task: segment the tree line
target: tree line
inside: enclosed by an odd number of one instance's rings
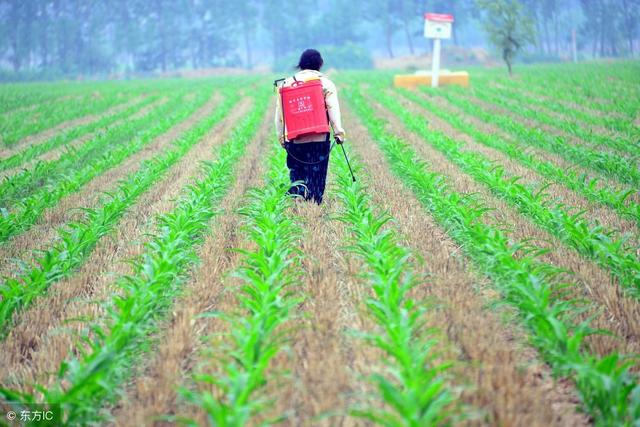
[[[453,13],[456,17],[453,42],[458,44],[460,36],[470,25],[487,19],[483,1],[467,0],[254,0],[237,1],[219,0],[0,0],[0,67],[16,72],[47,71],[63,75],[78,74],[167,71],[176,69],[227,66],[251,68],[266,57],[275,61],[309,46],[339,46],[350,43],[369,47],[380,46],[386,55],[393,57],[399,48],[414,53],[422,31],[422,14],[426,11]],[[640,18],[640,0],[520,0],[520,4],[535,30],[532,49],[547,57],[557,57],[566,53],[574,39],[580,49],[594,57],[633,55],[637,49]]]

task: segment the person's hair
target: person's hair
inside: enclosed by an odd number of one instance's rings
[[[321,54],[317,50],[313,49],[306,49],[302,54],[298,63],[297,68],[301,70],[309,69],[319,71],[323,64],[323,60]]]

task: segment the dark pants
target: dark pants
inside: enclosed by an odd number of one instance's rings
[[[285,144],[288,153],[287,158],[287,165],[289,169],[291,182],[301,181],[303,185],[294,185],[290,188],[289,193],[302,196],[307,200],[313,199],[318,204],[322,203],[323,194],[325,189],[329,158],[330,146],[329,137],[326,141],[295,144],[290,142]]]

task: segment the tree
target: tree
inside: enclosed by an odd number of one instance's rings
[[[413,0],[401,0],[399,7],[399,14],[411,56],[414,54],[413,37],[414,33],[411,29],[414,22],[421,22],[421,17],[425,10],[421,10],[422,2]]]
[[[628,44],[629,53],[630,57],[634,55],[634,50],[633,41],[637,34],[639,26],[640,16],[640,0],[622,0],[622,13],[625,31]]]
[[[433,12],[453,15],[455,19],[455,23],[452,28],[452,35],[454,45],[459,45],[458,33],[460,28],[465,28],[471,17],[477,13],[476,6],[473,1],[465,0],[432,0],[427,3],[428,12]]]
[[[535,30],[532,20],[523,12],[523,8],[520,2],[516,0],[477,0],[477,4],[483,11],[482,17],[483,27],[491,43],[500,51],[502,58],[508,67],[509,75],[512,75],[512,70],[513,62],[517,53],[529,44],[535,43]]]
[[[239,24],[242,35],[245,53],[245,67],[249,69],[253,68],[253,52],[252,45],[258,20],[258,6],[256,2],[252,1],[240,1],[236,2],[226,3],[225,8],[229,9],[232,20]]]
[[[366,16],[379,23],[380,27],[384,33],[386,47],[390,58],[394,58],[393,47],[393,36],[398,26],[399,16],[399,10],[395,0],[373,0],[367,2],[367,7]]]

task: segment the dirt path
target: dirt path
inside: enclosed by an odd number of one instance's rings
[[[439,309],[431,320],[460,352],[458,365],[455,372],[460,385],[469,380],[471,387],[463,396],[465,402],[483,410],[488,418],[487,423],[494,425],[584,425],[586,420],[575,413],[575,398],[569,387],[554,385],[548,368],[538,361],[535,352],[524,345],[525,339],[519,328],[503,324],[500,313],[486,309],[488,301],[482,294],[492,294],[483,280],[468,272],[460,249],[433,220],[419,202],[390,171],[383,155],[360,122],[346,109],[345,120],[350,126],[350,138],[371,176],[369,184],[376,204],[389,211],[396,220],[396,225],[406,240],[407,245],[424,258],[423,273],[430,275],[430,282],[419,290],[437,299]],[[435,163],[441,159],[429,158]]]
[[[160,342],[155,356],[127,388],[127,397],[115,412],[115,424],[124,426],[137,425],[148,425],[154,417],[177,413],[177,386],[181,384],[198,357],[196,353],[200,346],[199,339],[209,333],[210,322],[196,317],[201,313],[212,309],[221,310],[223,304],[234,304],[225,288],[226,274],[237,266],[239,254],[231,249],[239,246],[239,234],[240,218],[236,209],[242,204],[245,191],[252,186],[259,185],[265,170],[265,165],[262,160],[270,148],[273,110],[269,110],[257,135],[248,147],[247,152],[239,164],[236,181],[219,207],[223,213],[214,220],[211,234],[205,241],[199,251],[201,262],[193,280],[185,285],[186,293],[175,305],[173,317],[166,322],[159,335]]]
[[[182,134],[212,113],[220,101],[220,97],[214,95],[212,99],[188,118],[148,143],[143,149],[126,159],[120,164],[108,170],[91,180],[78,191],[65,197],[55,206],[46,210],[36,223],[27,231],[13,238],[1,246],[2,254],[0,258],[0,275],[12,275],[18,273],[13,260],[32,260],[30,253],[34,250],[41,250],[51,245],[52,241],[57,237],[56,229],[66,223],[82,216],[81,208],[92,208],[98,205],[104,191],[110,191],[116,188],[118,181],[123,179],[138,168],[141,162],[150,159],[165,149]]]
[[[361,316],[361,302],[370,289],[357,277],[361,267],[343,247],[347,244],[344,226],[335,219],[339,203],[329,185],[321,208],[312,203],[303,203],[295,206],[295,210],[303,223],[305,232],[300,247],[304,255],[303,266],[304,274],[300,284],[299,292],[305,295],[305,300],[299,310],[306,316],[300,320],[292,340],[292,379],[278,395],[275,413],[289,413],[284,425],[299,426],[348,426],[357,425],[355,420],[346,416],[348,410],[355,402],[354,397],[365,391],[365,384],[359,377],[373,361],[359,339],[348,334],[351,330],[370,330],[370,322]]]
[[[53,137],[57,134],[73,128],[91,123],[124,110],[142,99],[142,97],[136,97],[108,109],[104,112],[99,114],[92,114],[63,122],[51,128],[42,131],[36,134],[30,135],[17,142],[10,147],[4,148],[0,148],[0,159],[10,156],[28,147],[40,144]]]
[[[491,224],[499,226],[509,225],[508,235],[514,242],[529,240],[531,244],[550,251],[540,258],[546,262],[571,271],[573,275],[561,278],[577,284],[575,291],[605,308],[605,312],[597,316],[593,323],[594,327],[611,330],[623,339],[605,336],[591,337],[592,350],[599,354],[605,354],[614,351],[630,354],[640,351],[640,324],[636,320],[640,315],[640,302],[622,295],[619,284],[612,282],[609,273],[590,261],[585,259],[517,212],[502,200],[492,195],[484,185],[476,182],[448,160],[445,156],[422,140],[422,138],[406,129],[392,113],[376,104],[375,108],[389,123],[388,129],[412,145],[422,158],[428,160],[433,170],[448,177],[453,189],[461,193],[477,193],[487,206],[495,209],[485,217]]]
[[[171,210],[181,190],[200,173],[200,161],[210,159],[213,147],[221,144],[230,134],[232,128],[250,107],[250,101],[246,99],[178,162],[174,165],[160,182],[142,196],[125,216],[112,236],[103,239],[77,274],[54,285],[47,296],[39,300],[29,309],[19,315],[19,322],[6,339],[0,351],[0,364],[10,367],[11,381],[21,385],[36,380],[45,381],[48,373],[54,371],[74,346],[74,333],[87,326],[88,322],[77,322],[64,326],[67,319],[82,318],[96,319],[103,315],[102,308],[93,302],[108,300],[111,293],[116,292],[113,281],[116,276],[131,273],[131,266],[126,261],[140,255],[148,238],[147,233],[153,231],[153,218]]]

